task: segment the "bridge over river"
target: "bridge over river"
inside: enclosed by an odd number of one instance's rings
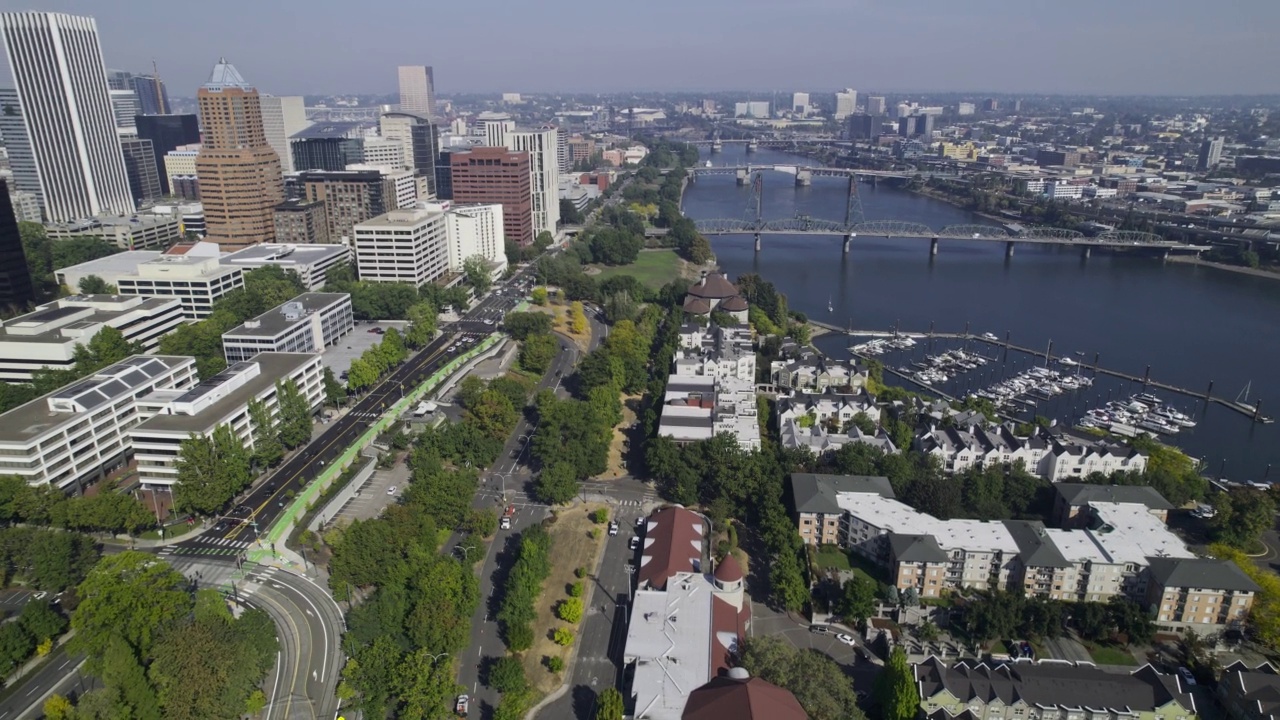
[[[843,253],[848,253],[855,237],[920,238],[931,240],[929,253],[936,256],[941,240],[1002,242],[1006,244],[1005,257],[1012,257],[1017,243],[1079,246],[1083,257],[1088,257],[1093,248],[1144,249],[1159,253],[1163,259],[1172,253],[1199,253],[1209,247],[1167,240],[1157,234],[1129,231],[1110,231],[1092,237],[1075,230],[1043,226],[961,224],[935,228],[920,223],[901,220],[866,221],[863,216],[857,181],[859,176],[876,173],[882,176],[902,176],[901,172],[784,166],[749,166],[753,191],[744,217],[695,220],[696,229],[704,235],[749,235],[754,237],[756,252],[762,249],[762,236],[773,234],[843,236]],[[849,179],[845,218],[843,222],[802,216],[778,219],[762,218],[763,174],[764,169],[803,171]],[[743,170],[739,167],[719,168],[695,168],[703,174],[717,174]]]

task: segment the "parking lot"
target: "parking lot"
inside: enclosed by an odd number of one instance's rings
[[[48,597],[48,592],[19,587],[0,590],[0,613],[7,616],[19,614],[26,604],[34,600],[44,599]]]
[[[353,331],[340,338],[336,344],[325,350],[321,356],[322,362],[338,378],[348,370],[353,360],[359,357],[368,349],[381,341],[382,335],[372,331],[376,329],[386,330],[394,328],[403,333],[408,325],[408,321],[357,321]]]
[[[827,628],[827,632],[815,632],[810,626],[787,615],[776,611],[761,603],[752,601],[752,622],[750,632],[752,637],[768,636],[784,640],[800,650],[815,650],[828,656],[838,663],[851,678],[855,689],[860,697],[872,690],[875,680],[881,669],[881,665],[860,656],[865,650],[861,637],[854,635],[855,642],[852,646],[838,639],[836,635],[850,631],[833,626]]]
[[[385,507],[398,501],[399,497],[408,485],[409,471],[404,462],[397,462],[392,468],[376,470],[358,491],[356,495],[349,500],[331,518],[325,517],[325,524],[330,525],[335,522],[350,523],[356,520],[364,520],[377,517]]]

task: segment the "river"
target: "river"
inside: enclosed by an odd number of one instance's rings
[[[1234,399],[1248,385],[1250,402],[1262,398],[1264,414],[1280,415],[1280,281],[1096,250],[1084,260],[1075,249],[1020,244],[1007,262],[1003,243],[965,240],[940,240],[939,254],[931,259],[928,240],[857,237],[848,256],[841,254],[841,237],[764,235],[762,251],[755,253],[751,236],[718,236],[710,239],[718,260],[727,275],[758,272],[788,296],[790,307],[832,324],[860,329],[883,329],[963,331],[967,322],[974,333],[1010,334],[1013,344],[1042,349],[1052,340],[1055,355],[1078,353],[1089,363],[1097,353],[1103,367],[1142,376],[1148,364],[1153,379],[1202,392],[1212,380],[1215,395]],[[1157,393],[1184,412],[1194,411],[1198,426],[1165,439],[1206,462],[1206,473],[1239,481],[1269,479],[1271,464],[1280,477],[1280,424],[1256,425],[1235,411],[1180,395]],[[763,214],[766,219],[793,217],[799,213],[822,219],[844,221],[847,180],[815,177],[810,187],[796,188],[791,175],[766,171],[763,184]],[[902,190],[859,184],[865,220],[894,219],[922,223],[937,228],[952,224],[991,223],[953,205]],[[733,176],[707,176],[688,186],[682,207],[692,219],[747,218],[751,187],[738,187]],[[1035,411],[1073,422],[1086,409],[1142,390],[1125,382],[1100,380],[1090,390],[1050,400]],[[1035,361],[1017,353],[1006,365],[998,362],[947,383],[942,389],[962,396]],[[765,149],[748,156],[742,145],[727,145],[723,153],[703,156],[718,165],[767,164],[814,164],[806,159]],[[927,345],[885,356],[885,364],[897,367],[954,344],[936,340],[932,351]],[[815,343],[826,352],[847,358],[845,336],[828,336]],[[987,356],[996,356],[995,348],[977,343]]]

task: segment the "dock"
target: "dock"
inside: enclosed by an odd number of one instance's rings
[[[1155,388],[1216,404],[1237,412],[1257,423],[1269,424],[1274,422],[1273,418],[1261,414],[1261,400],[1252,405],[1212,394],[1213,382],[1209,382],[1207,391],[1195,391],[1151,378],[1148,365],[1144,377],[1103,367],[1098,364],[1098,356],[1095,355],[1093,364],[1081,363],[1082,367],[1095,375],[1104,375],[1141,384],[1144,388]],[[864,330],[843,328],[811,319],[809,323],[830,333],[861,337],[909,337],[915,339],[950,339],[979,341],[995,347],[1004,349],[1006,358],[1009,350],[1025,353],[1052,362],[1062,357],[1052,355],[1052,341],[1046,349],[1034,349],[1012,344],[1007,333],[1004,340],[990,338],[967,332],[913,332],[894,330]],[[942,394],[930,386],[924,386],[910,378],[905,378],[938,394]],[[900,373],[893,372],[895,376],[902,377]]]

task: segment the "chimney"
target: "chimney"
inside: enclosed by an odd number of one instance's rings
[[[700,278],[698,285],[700,287],[705,286],[708,274],[708,271],[704,269],[701,271]]]

